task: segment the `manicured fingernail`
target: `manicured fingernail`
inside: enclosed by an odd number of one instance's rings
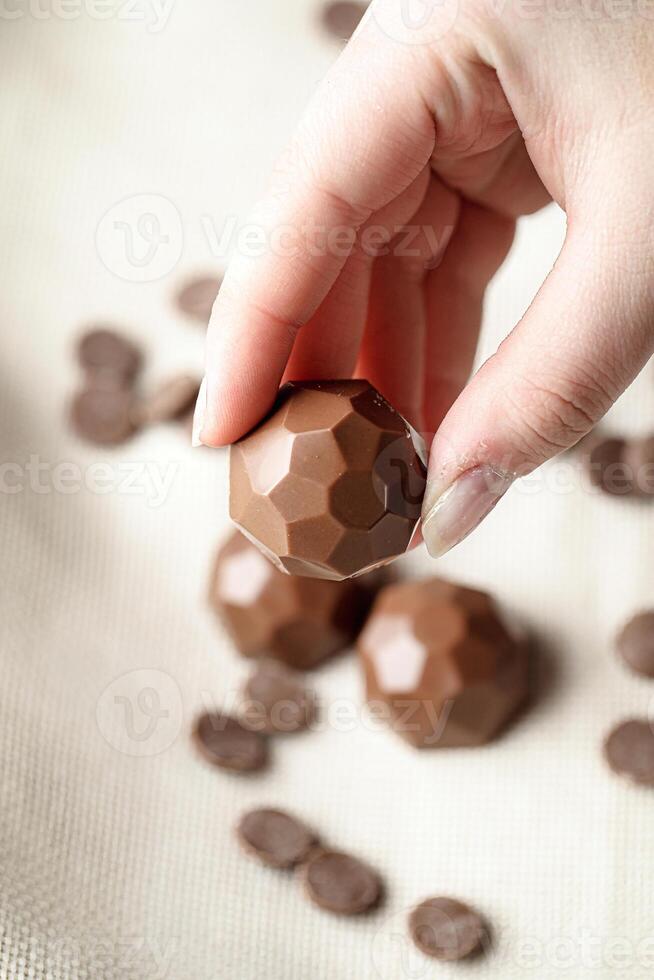
[[[423,508],[422,532],[429,554],[436,559],[444,554],[470,534],[490,512],[508,489],[515,478],[513,474],[503,473],[487,465],[467,470],[448,487],[444,489],[428,482]]]
[[[206,385],[206,377],[204,377],[199,390],[194,413],[192,431],[192,447],[198,447],[202,445],[201,434],[203,429],[207,398]]]

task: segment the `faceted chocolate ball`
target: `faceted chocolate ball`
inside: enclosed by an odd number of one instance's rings
[[[367,381],[358,380],[318,382],[293,382],[284,386],[268,418],[230,449],[230,513],[233,520],[284,572],[339,581],[386,563],[407,551],[419,519],[425,483],[425,469],[420,437]]]
[[[358,643],[366,680],[366,693],[370,705],[388,719],[394,730],[416,747],[452,747],[480,745],[492,739],[515,712],[526,697],[528,656],[525,646],[512,637],[498,616],[491,598],[485,593],[433,578],[417,583],[390,585],[379,594]]]
[[[235,532],[219,551],[210,582],[210,600],[241,653],[252,658],[271,656],[297,669],[311,669],[327,657],[345,648],[353,642],[369,609],[372,596],[364,580],[336,582],[291,576],[282,573],[253,545],[241,533]]]

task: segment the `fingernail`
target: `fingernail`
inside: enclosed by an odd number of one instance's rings
[[[202,445],[201,434],[203,429],[207,398],[206,385],[206,377],[204,377],[199,390],[193,417],[192,436],[192,447],[198,447]]]
[[[514,474],[503,473],[485,464],[461,474],[450,486],[443,490],[436,485],[428,483],[423,506],[423,519],[422,532],[429,554],[435,558],[440,557],[470,534],[490,512],[515,480]]]

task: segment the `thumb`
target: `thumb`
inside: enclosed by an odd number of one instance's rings
[[[618,229],[615,213],[591,222],[581,222],[581,231],[571,225],[562,252],[526,315],[497,351],[479,370],[451,408],[433,439],[423,511],[423,535],[431,556],[438,557],[460,542],[483,520],[515,480],[579,440],[596,423],[636,375],[654,348],[654,285],[647,228],[638,235],[638,221],[630,220],[628,229],[609,240],[605,229]]]

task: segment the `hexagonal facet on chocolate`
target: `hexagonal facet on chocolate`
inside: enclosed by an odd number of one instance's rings
[[[366,691],[369,704],[387,718],[395,731],[416,747],[451,747],[480,745],[492,739],[516,711],[526,697],[528,656],[525,644],[513,638],[501,621],[490,597],[485,593],[436,579],[421,582],[390,585],[379,594],[358,643],[366,680]]]
[[[419,519],[425,483],[424,449],[420,437],[368,382],[359,380],[315,382],[292,382],[284,386],[270,414],[256,429],[230,448],[230,515],[239,528],[285,572],[311,577],[341,580],[379,566],[406,552]]]
[[[235,532],[219,551],[210,582],[210,600],[241,653],[249,657],[271,656],[297,669],[311,669],[327,657],[343,649],[354,641],[371,603],[372,593],[364,580],[337,582],[291,576],[282,573],[252,544],[240,532]]]

